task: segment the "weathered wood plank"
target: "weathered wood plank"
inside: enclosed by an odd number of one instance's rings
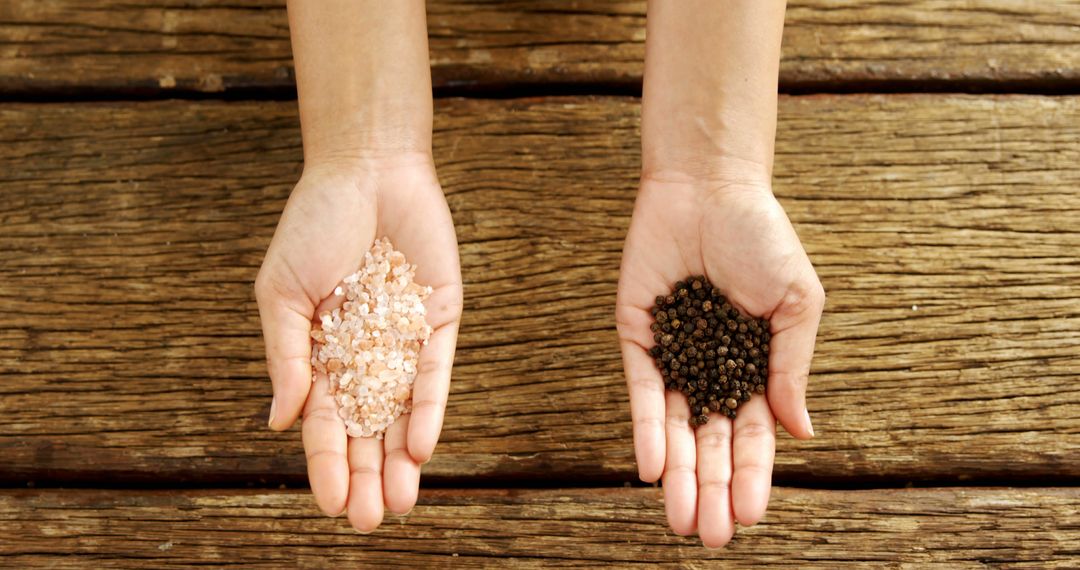
[[[282,0],[154,0],[138,3],[110,0],[89,3],[72,0],[10,0],[0,5],[0,91],[15,92],[94,90],[130,92],[187,91],[214,92],[230,89],[292,88],[292,61]],[[985,83],[1003,81],[1049,87],[1080,84],[1080,0],[1034,2],[1023,0],[878,0],[863,2],[831,0],[793,0],[789,7],[780,80],[789,87],[814,86],[822,83],[935,82]],[[640,82],[643,60],[645,1],[637,0],[563,2],[559,0],[499,1],[434,0],[428,3],[434,81],[437,86],[471,87],[526,83],[594,83],[633,86]]]
[[[775,189],[788,209],[830,295],[811,384],[810,405],[819,437],[811,443],[781,439],[776,468],[781,481],[1018,478],[1036,480],[1080,477],[1080,140],[1080,97],[824,96],[782,99]],[[139,104],[7,105],[0,109],[0,428],[0,480],[108,478],[297,481],[305,473],[298,434],[271,434],[264,427],[270,397],[250,284],[300,163],[294,103],[159,102]],[[427,475],[615,480],[634,478],[629,419],[612,319],[619,255],[635,189],[639,149],[636,99],[557,98],[520,100],[447,100],[438,105],[435,148],[461,242],[467,306],[444,436]]]
[[[982,488],[834,491],[776,488],[764,523],[738,532],[735,541],[722,551],[706,551],[696,539],[675,536],[667,529],[658,489],[609,488],[560,490],[429,490],[421,493],[419,506],[407,517],[391,517],[371,536],[356,535],[344,520],[321,517],[304,491],[3,491],[0,495],[0,559],[17,568],[82,568],[91,564],[111,567],[158,568],[204,564],[267,567],[426,567],[431,565],[469,567],[512,564],[515,568],[550,566],[640,566],[683,567],[708,560],[725,561],[724,567],[832,568],[843,566],[942,568],[1067,568],[1080,556],[1080,492],[1076,489],[988,489]]]

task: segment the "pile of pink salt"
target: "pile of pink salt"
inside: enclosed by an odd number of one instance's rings
[[[346,277],[334,293],[345,297],[344,306],[319,316],[322,324],[311,332],[313,341],[312,361],[313,371],[327,374],[330,392],[338,405],[338,414],[343,419],[349,436],[382,438],[386,430],[397,418],[411,410],[412,387],[416,376],[420,350],[433,332],[425,319],[426,310],[423,303],[433,290],[414,282],[415,267],[409,264],[402,253],[395,250],[387,238],[377,240],[365,255],[360,270]]]

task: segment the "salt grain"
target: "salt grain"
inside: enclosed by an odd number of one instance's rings
[[[421,347],[427,342],[433,329],[426,323],[423,302],[433,290],[414,283],[415,267],[409,264],[402,253],[395,250],[388,239],[382,237],[365,255],[359,271],[343,279],[344,287],[335,288],[334,294],[346,298],[342,308],[320,316],[321,327],[312,331],[311,336],[314,342],[311,361],[314,371],[328,375],[331,393],[334,397],[349,436],[382,438],[386,430],[401,414],[411,412],[411,396]]]

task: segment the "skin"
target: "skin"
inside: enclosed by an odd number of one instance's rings
[[[753,525],[763,516],[770,492],[776,419],[797,439],[814,436],[805,405],[805,388],[825,294],[791,224],[770,190],[776,115],[776,83],[784,3],[753,0],[650,2],[642,123],[643,177],[624,251],[616,315],[633,416],[635,447],[642,480],[663,479],[667,517],[675,533],[700,535],[706,547],[720,547],[730,540],[736,524]],[[303,413],[303,435],[312,490],[320,507],[330,516],[346,512],[356,530],[366,533],[379,525],[385,509],[406,513],[416,502],[420,465],[431,457],[441,428],[461,310],[461,276],[452,221],[431,160],[431,96],[423,2],[417,0],[296,2],[289,3],[306,168],[286,207],[255,284],[274,395],[269,423],[272,429],[285,430]],[[341,301],[331,296],[341,277],[353,272],[376,236],[388,236],[418,267],[417,280],[436,289],[428,303],[428,319],[436,331],[423,351],[414,394],[414,414],[400,418],[382,440],[347,438],[323,378],[311,379],[309,331],[316,316]],[[743,405],[735,422],[716,416],[696,432],[687,425],[688,407],[681,395],[667,393],[646,349],[651,345],[649,309],[655,297],[689,274],[705,274],[745,312],[771,318],[773,335],[768,393]]]
[[[297,77],[305,165],[303,173],[287,202],[255,283],[274,396],[269,421],[271,430],[288,430],[302,414],[302,434],[312,492],[319,507],[329,516],[344,514],[358,532],[371,532],[382,522],[384,510],[405,514],[416,504],[421,466],[432,457],[442,426],[462,305],[462,287],[456,238],[450,212],[437,179],[431,153],[432,107],[425,14],[423,0],[329,0],[314,2],[290,1],[288,7]],[[426,303],[428,323],[435,329],[427,345],[422,348],[414,388],[412,413],[398,418],[383,438],[348,438],[324,376],[312,379],[310,331],[319,314],[343,302],[332,293],[344,277],[356,271],[375,238],[385,236],[417,267],[416,280],[435,289]]]
[[[673,531],[681,535],[699,534],[705,547],[720,548],[731,540],[737,524],[752,526],[764,516],[770,494],[777,419],[795,438],[808,439],[814,435],[804,400],[816,334],[825,299],[823,288],[788,218],[771,191],[779,54],[785,3],[757,0],[654,0],[649,2],[642,122],[643,174],[624,250],[618,292],[616,318],[634,425],[634,444],[641,480],[663,482],[666,515]],[[695,430],[688,425],[689,407],[684,395],[667,391],[647,349],[653,345],[650,309],[657,295],[669,293],[676,280],[703,273],[743,312],[770,318],[772,337],[767,393],[742,405],[734,421],[712,412],[709,423]]]

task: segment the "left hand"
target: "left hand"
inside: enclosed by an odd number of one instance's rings
[[[823,288],[785,212],[773,196],[769,182],[756,177],[710,180],[680,177],[643,179],[623,253],[616,316],[624,367],[629,388],[636,458],[641,479],[651,483],[662,477],[667,518],[677,535],[699,534],[707,547],[719,548],[732,539],[736,522],[749,526],[761,520],[769,499],[774,456],[776,419],[796,438],[807,439],[814,436],[805,404],[805,393],[816,334],[825,299]],[[735,421],[713,412],[709,422],[695,430],[688,423],[690,411],[684,394],[665,391],[661,376],[647,350],[653,345],[650,310],[657,295],[668,294],[676,281],[702,273],[746,314],[770,318],[772,334],[767,392],[740,406]]]

